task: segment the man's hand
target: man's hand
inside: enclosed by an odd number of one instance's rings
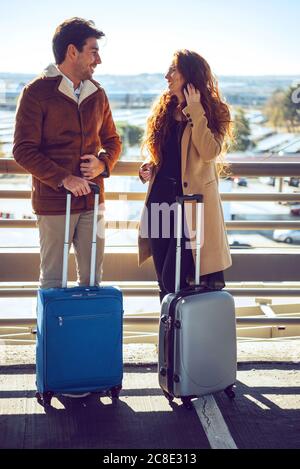
[[[187,84],[186,90],[185,88],[184,90],[184,94],[187,104],[188,105],[189,105],[196,102],[200,103],[201,94],[199,90],[195,88],[192,84]]]
[[[90,154],[87,154],[80,157],[83,161],[80,165],[81,172],[83,175],[84,179],[88,180],[92,180],[106,170],[106,167],[104,162],[100,160],[94,155]]]
[[[76,176],[70,175],[69,174],[62,182],[62,183],[65,188],[73,193],[73,195],[77,197],[89,194],[91,191],[89,183],[84,179]]]

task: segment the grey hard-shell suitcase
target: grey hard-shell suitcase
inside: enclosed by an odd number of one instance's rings
[[[162,303],[159,331],[159,361],[158,365],[159,383],[165,395],[170,402],[176,397],[181,399],[184,405],[190,407],[192,398],[223,390],[231,398],[236,397],[233,388],[236,379],[237,357],[235,307],[233,297],[226,291],[215,291],[204,289],[199,285],[200,273],[200,220],[202,220],[203,206],[203,195],[193,195],[189,196],[177,197],[177,217],[176,274],[175,287],[176,293],[171,293],[165,296]],[[197,200],[196,253],[195,286],[182,290],[180,288],[181,246],[184,202]]]

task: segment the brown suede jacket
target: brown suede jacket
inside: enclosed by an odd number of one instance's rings
[[[17,110],[13,152],[15,160],[32,175],[32,204],[35,214],[65,214],[66,200],[66,191],[64,187],[59,187],[65,177],[72,174],[80,177],[80,156],[87,154],[93,154],[103,160],[106,166],[106,172],[92,180],[100,186],[100,203],[104,202],[104,189],[103,176],[108,177],[120,156],[121,148],[121,143],[114,124],[107,96],[99,84],[93,80],[85,80],[78,103],[66,81],[54,65],[50,65],[43,74],[25,87],[20,97]],[[79,197],[72,197],[72,214],[93,209],[93,194]]]

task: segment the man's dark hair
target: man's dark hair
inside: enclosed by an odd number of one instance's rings
[[[103,32],[95,28],[95,25],[93,21],[83,19],[81,18],[75,17],[65,21],[57,27],[52,41],[52,46],[56,64],[60,64],[64,61],[66,54],[68,46],[72,44],[76,47],[79,52],[81,52],[86,41],[89,37],[93,37],[99,39],[105,35]]]

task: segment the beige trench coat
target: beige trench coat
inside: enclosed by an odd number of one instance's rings
[[[217,140],[208,127],[204,109],[201,103],[193,103],[184,108],[183,112],[188,119],[181,141],[181,169],[183,194],[204,194],[204,237],[200,260],[200,274],[202,275],[227,269],[232,263],[224,221],[223,212],[218,187],[218,177],[216,169],[215,160],[221,150],[221,142]],[[154,168],[147,193],[139,227],[138,248],[138,264],[141,265],[152,255],[149,240],[145,235],[146,211],[146,204],[158,170]],[[195,252],[193,248],[193,255],[195,261]],[[195,220],[191,220],[194,226]]]

